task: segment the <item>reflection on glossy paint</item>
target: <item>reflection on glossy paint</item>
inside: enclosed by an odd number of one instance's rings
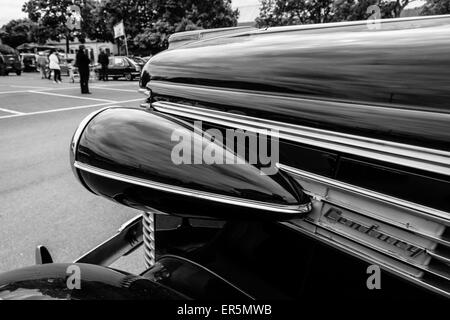
[[[255,166],[247,163],[236,165],[222,164],[185,164],[177,165],[171,160],[172,151],[177,142],[171,140],[172,131],[184,131],[187,136],[192,134],[194,143],[200,143],[204,149],[206,143],[199,134],[193,134],[193,127],[172,117],[164,116],[136,109],[114,108],[101,113],[90,122],[80,140],[78,153],[76,160],[98,168],[152,181],[230,196],[272,203],[294,205],[299,203],[299,199],[289,182],[279,174],[268,176],[261,175],[259,169]],[[227,149],[223,149],[226,157],[236,157]]]
[[[147,64],[144,73],[151,80],[147,84],[153,93],[153,99],[195,104],[202,107],[236,111],[253,116],[374,137],[446,150],[450,150],[450,132],[447,128],[450,121],[449,103],[450,99],[450,17],[396,22],[384,21],[380,30],[368,30],[366,25],[325,28],[283,28],[286,32],[258,31],[239,36],[202,41],[174,50],[160,53]],[[205,93],[204,88],[213,89]]]

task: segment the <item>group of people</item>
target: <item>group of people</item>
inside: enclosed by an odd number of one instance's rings
[[[44,54],[38,54],[37,63],[42,79],[51,79],[51,75],[53,74],[53,83],[61,83],[61,72],[60,59],[55,49],[51,49],[48,56]],[[74,66],[78,69],[80,80],[81,94],[90,94],[88,83],[89,83],[90,71],[90,65],[91,61],[84,45],[80,45],[76,57]],[[100,73],[100,80],[107,81],[108,79],[108,69],[109,57],[102,49],[98,57],[98,61],[101,66]]]
[[[41,75],[41,79],[50,79],[53,73],[53,83],[61,83],[61,75],[60,60],[58,55],[55,49],[51,49],[48,56],[44,54],[38,55],[37,62],[38,68]]]

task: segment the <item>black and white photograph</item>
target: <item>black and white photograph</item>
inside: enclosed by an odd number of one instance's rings
[[[299,306],[339,304],[341,308],[358,306],[358,301],[427,307],[427,303],[450,301],[450,0],[0,0],[0,308],[6,300],[153,300],[141,306],[157,309],[167,319],[270,319],[289,306],[294,320],[303,314]]]

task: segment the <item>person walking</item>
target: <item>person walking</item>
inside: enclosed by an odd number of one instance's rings
[[[76,61],[75,65],[78,69],[80,80],[81,93],[84,94],[90,94],[88,85],[90,73],[89,64],[90,66],[90,60],[86,53],[85,54],[85,49],[84,45],[80,45],[79,48],[78,52],[76,56]]]
[[[46,70],[48,63],[48,59],[45,53],[46,52],[43,52],[38,54],[37,63],[41,75],[41,79],[46,79],[48,78]]]
[[[108,70],[109,58],[107,54],[105,53],[103,49],[100,49],[100,52],[98,57],[98,61],[101,65],[101,68],[100,75],[99,79],[104,81],[108,81]]]
[[[54,77],[53,80],[54,83],[61,83],[61,78],[59,57],[58,56],[55,49],[53,49],[50,51],[49,62],[49,67],[53,72]]]

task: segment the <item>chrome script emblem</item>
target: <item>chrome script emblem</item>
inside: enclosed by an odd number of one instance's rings
[[[409,257],[413,257],[417,255],[423,251],[423,249],[399,239],[393,237],[382,232],[378,230],[378,225],[373,225],[369,227],[363,225],[358,222],[346,218],[342,216],[342,212],[332,207],[325,215],[328,220],[332,222],[341,224],[353,229],[359,232],[367,235],[374,239],[376,239],[392,246],[394,246],[405,251],[405,252]]]

